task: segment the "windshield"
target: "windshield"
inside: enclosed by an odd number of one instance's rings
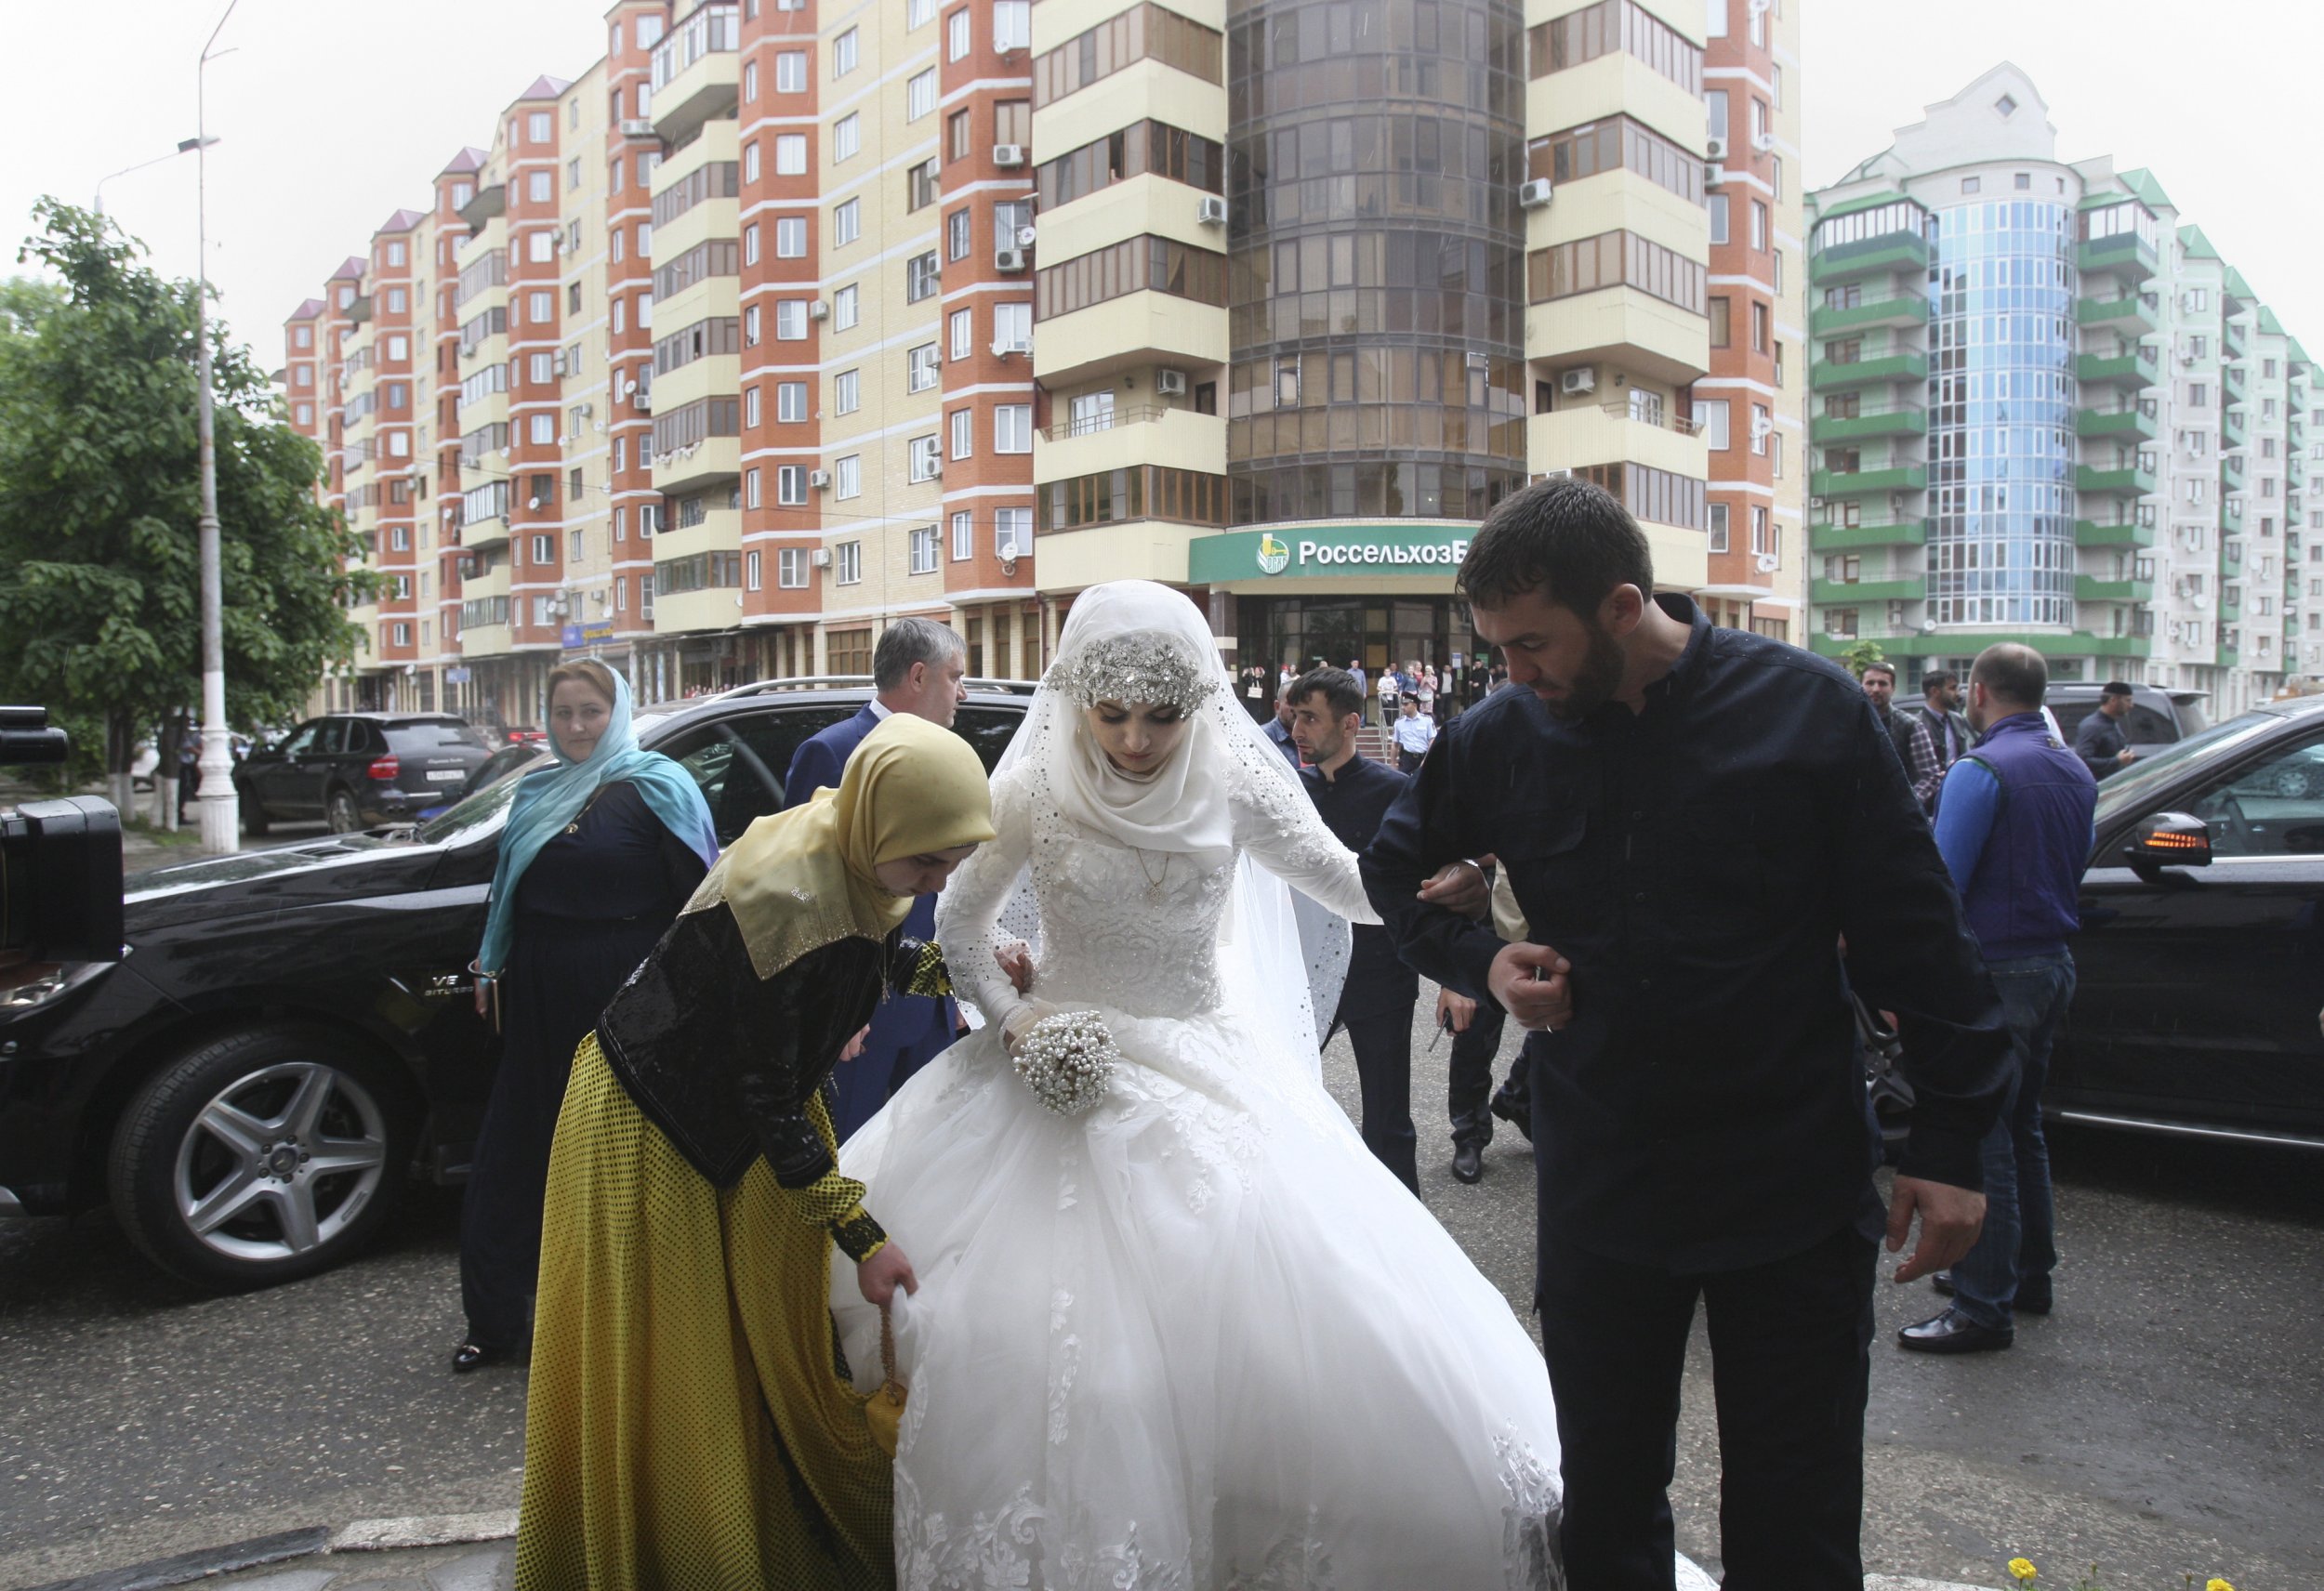
[[[451,721],[433,721],[424,723],[390,725],[387,730],[390,745],[398,752],[408,753],[441,746],[462,746],[489,749],[487,743],[477,730],[464,722]]]
[[[2255,711],[2156,750],[2122,771],[2100,782],[2096,822],[2101,828],[2129,807],[2144,803],[2151,792],[2172,780],[2180,769],[2198,757],[2232,753],[2262,736],[2282,722],[2280,715]]]

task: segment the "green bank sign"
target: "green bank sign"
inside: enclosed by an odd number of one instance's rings
[[[1198,537],[1189,544],[1188,583],[1198,585],[1239,584],[1265,578],[1398,574],[1453,575],[1465,556],[1475,526],[1457,521],[1440,526],[1407,522],[1273,529]]]

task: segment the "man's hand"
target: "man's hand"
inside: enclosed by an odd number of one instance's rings
[[[1483,866],[1492,864],[1493,859],[1489,856],[1472,861],[1461,861],[1446,865],[1423,884],[1417,897],[1425,903],[1439,906],[1462,916],[1481,920],[1489,915],[1491,892]]]
[[[842,1048],[838,1058],[838,1062],[850,1062],[859,1058],[864,1052],[868,1038],[869,1029],[868,1023],[854,1034]]]
[[[2126,746],[2117,755],[2115,761],[2119,765],[2127,765],[2134,760],[2135,754],[2132,748]]]
[[[1892,1280],[1902,1284],[1951,1267],[1966,1256],[1979,1236],[1986,1209],[1985,1195],[1950,1185],[1899,1175],[1895,1180],[1884,1244],[1889,1253],[1900,1252],[1908,1237],[1916,1210],[1921,1222],[1919,1242]]]
[[[1503,1008],[1527,1031],[1554,1030],[1571,1019],[1573,1009],[1569,976],[1572,965],[1552,948],[1526,942],[1506,944],[1492,962],[1488,977],[1488,990]]]
[[[916,1294],[918,1289],[917,1277],[908,1259],[891,1240],[869,1257],[857,1264],[858,1288],[866,1301],[876,1307],[885,1308],[890,1305],[899,1284],[907,1295]]]
[[[1010,980],[1016,993],[1022,997],[1030,993],[1034,980],[1034,968],[1028,946],[1020,940],[995,952],[997,964]]]
[[[1454,1033],[1466,1032],[1472,1022],[1476,1010],[1476,1002],[1449,989],[1440,987],[1436,1004],[1439,1026],[1448,1026]]]

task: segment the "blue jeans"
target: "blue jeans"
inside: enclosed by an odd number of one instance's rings
[[[2056,1260],[2052,1185],[2040,1106],[2056,1032],[2072,998],[2077,974],[2070,954],[1987,963],[2000,995],[2012,1045],[2011,1080],[2000,1117],[1981,1143],[1987,1209],[1981,1235],[1970,1254],[1951,1269],[1958,1309],[1979,1325],[2008,1328],[2014,1321],[2014,1303],[2021,1286],[2046,1290]]]

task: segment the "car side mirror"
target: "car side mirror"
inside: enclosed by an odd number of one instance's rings
[[[2138,824],[2124,850],[2129,864],[2142,871],[2163,867],[2204,867],[2212,861],[2209,827],[2201,819],[2183,812],[2161,812],[2146,818]]]

